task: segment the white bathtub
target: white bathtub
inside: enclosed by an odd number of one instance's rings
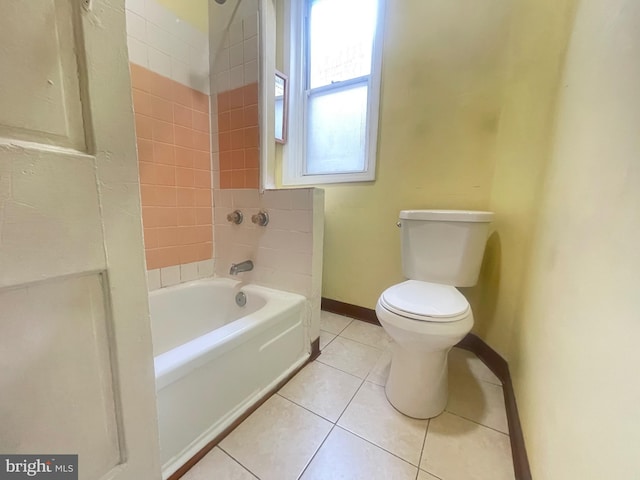
[[[252,285],[243,285],[231,279],[217,278],[197,281],[158,290],[150,293],[150,305],[154,350],[162,468],[165,479],[173,473],[283,379],[306,361],[311,353],[306,329],[309,312],[306,299],[302,296]],[[243,307],[237,307],[234,297],[240,290],[246,294],[247,304]]]

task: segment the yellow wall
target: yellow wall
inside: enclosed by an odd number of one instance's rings
[[[532,245],[532,259],[519,321],[514,329],[518,355],[512,370],[534,478],[548,480],[639,479],[638,452],[640,445],[640,383],[637,368],[640,363],[640,293],[640,88],[640,4],[635,0],[581,0],[577,11],[559,99],[557,127],[541,204],[537,233]]]
[[[200,30],[204,32],[208,32],[208,24],[209,20],[208,13],[208,0],[155,0],[159,3],[170,10],[182,19],[187,21]]]
[[[373,309],[381,290],[401,280],[399,232],[395,225],[399,210],[414,208],[457,208],[486,209],[490,201],[496,136],[503,96],[512,3],[499,0],[448,2],[426,2],[422,0],[388,0],[386,7],[383,58],[381,113],[379,131],[377,180],[373,183],[326,186],[326,213],[323,296]]]
[[[473,305],[476,322],[474,331],[509,360],[514,356],[514,345],[511,341],[513,321],[519,316],[520,296],[541,196],[541,191],[549,155],[556,108],[556,101],[567,44],[572,25],[575,0],[520,0],[514,4],[512,31],[509,41],[509,64],[495,154],[495,164],[489,209],[497,214],[493,225],[494,233],[490,236],[485,254],[483,271],[477,287],[465,291]]]

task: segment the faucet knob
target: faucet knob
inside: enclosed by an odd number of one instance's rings
[[[267,212],[265,211],[259,211],[259,212],[251,217],[253,223],[258,225],[261,226],[266,226],[269,222],[269,216]]]
[[[227,216],[227,220],[232,223],[238,225],[242,223],[244,218],[242,213],[240,210],[236,210],[233,212],[228,214]]]

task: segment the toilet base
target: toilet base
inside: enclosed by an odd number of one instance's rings
[[[393,349],[390,372],[385,387],[386,396],[389,401],[398,411],[412,418],[425,419],[437,416],[445,409],[448,397],[448,353],[451,347],[444,350],[426,352],[406,349],[395,344]]]

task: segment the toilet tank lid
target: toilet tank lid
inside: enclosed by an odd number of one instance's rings
[[[418,220],[447,221],[488,223],[492,221],[494,215],[493,212],[468,210],[402,210],[399,215],[399,219]]]

